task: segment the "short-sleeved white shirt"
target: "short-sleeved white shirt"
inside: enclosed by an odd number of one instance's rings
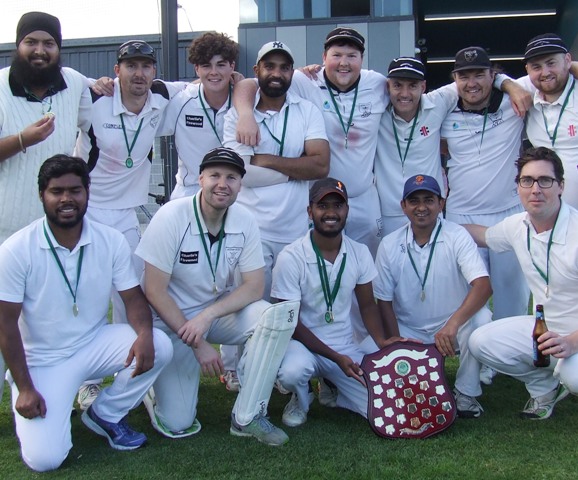
[[[494,89],[492,95],[494,99],[502,98],[494,111],[491,106],[498,100],[492,100],[486,120],[483,112],[475,113],[456,108],[447,116],[442,126],[442,137],[447,139],[450,156],[448,163],[448,180],[450,192],[446,204],[446,212],[454,214],[484,214],[499,213],[520,204],[515,181],[516,171],[515,162],[519,156],[523,120],[515,115],[508,95]]]
[[[89,205],[99,208],[112,209],[124,209],[136,207],[147,203],[149,187],[153,144],[164,110],[168,104],[170,96],[176,94],[178,87],[155,79],[149,92],[145,105],[138,115],[127,110],[122,101],[119,79],[114,79],[114,96],[93,96],[92,117],[91,130],[80,133],[74,154],[85,160],[91,169],[91,183]],[[131,146],[134,142],[130,155],[133,163],[131,168],[127,167],[126,162],[129,155],[127,145]],[[126,137],[122,127],[121,116],[124,121]]]
[[[440,153],[440,136],[441,126],[445,118],[454,108],[458,99],[457,89],[453,83],[427,94],[422,95],[415,125],[413,119],[407,122],[396,114],[391,104],[387,108],[381,119],[375,166],[375,175],[382,216],[398,216],[403,214],[400,204],[405,182],[409,177],[419,174],[426,174],[435,178],[440,186],[444,185]],[[399,151],[396,143],[393,123],[394,121],[399,143]],[[407,147],[411,135],[411,144]],[[403,164],[401,160],[405,157]]]
[[[547,251],[551,230],[537,234],[526,212],[510,216],[486,231],[486,242],[491,250],[500,251],[514,250],[533,295],[535,304],[543,304],[548,328],[560,334],[565,335],[578,330],[578,303],[576,299],[578,288],[578,243],[576,239],[578,235],[578,211],[563,202],[555,225],[549,259],[549,297],[545,296],[546,283],[533,265],[532,260],[538,265],[543,272],[547,271]],[[527,241],[528,230],[530,234],[530,254]]]
[[[384,238],[380,244],[376,260],[378,276],[374,283],[374,295],[380,300],[393,302],[393,306],[398,322],[418,331],[430,332],[439,329],[462,304],[468,292],[470,283],[477,278],[488,276],[485,266],[471,237],[464,228],[452,222],[438,219],[429,242],[422,249],[415,243],[410,224],[397,230]],[[411,254],[422,281],[423,280],[436,232],[440,224],[441,230],[436,242],[424,288],[425,300],[421,301],[422,284],[412,266],[408,250]]]
[[[207,236],[208,231],[202,217],[199,203],[200,195],[191,196],[174,200],[162,206],[151,220],[135,252],[143,260],[171,276],[168,291],[187,319],[218,300],[220,296],[232,290],[237,284],[235,274],[253,271],[263,267],[264,261],[258,227],[252,214],[243,207],[235,203],[229,207],[225,221],[223,242],[215,274],[216,279],[217,295],[213,290],[213,280],[209,260],[206,256],[194,211],[193,202],[197,202],[197,206],[203,234],[210,253],[210,260],[214,270],[217,261],[218,241],[211,245]]]
[[[578,85],[574,86],[572,93],[570,90],[575,81],[571,75],[564,90],[558,99],[552,103],[545,101],[539,91],[534,88],[527,76],[520,79],[522,84],[529,90],[534,92],[533,106],[528,113],[526,128],[527,135],[533,146],[538,147],[542,146],[552,149],[558,154],[564,165],[565,188],[561,198],[570,205],[578,209]],[[558,120],[560,121],[556,133],[556,138],[553,146],[550,138],[554,133]],[[561,117],[562,107],[567,96],[568,101]],[[546,131],[546,122],[548,126],[548,131]]]
[[[225,116],[231,105],[230,96],[218,111],[213,110],[206,99],[204,93],[204,87],[200,84],[189,84],[187,88],[173,97],[165,111],[165,117],[159,129],[158,135],[175,135],[175,143],[178,154],[178,169],[176,175],[177,184],[188,187],[194,185],[198,186],[199,167],[203,157],[209,150],[222,146]],[[215,131],[211,125],[212,121]]]
[[[311,243],[310,233],[286,246],[279,255],[273,271],[271,297],[286,300],[301,300],[299,321],[308,328],[323,342],[330,347],[354,343],[350,317],[351,302],[355,287],[359,284],[365,284],[372,281],[376,274],[371,254],[366,246],[355,241],[343,234],[342,245],[334,263],[325,261],[330,288],[333,288],[345,255],[345,267],[343,271],[340,287],[333,305],[334,322],[327,323],[324,316],[327,311],[317,264],[317,258]]]
[[[345,148],[345,135],[342,124],[333,104],[324,75],[324,69],[318,75],[318,80],[310,80],[303,73],[296,71],[293,76],[291,90],[312,102],[322,111],[331,150],[331,158],[329,175],[346,183],[349,197],[354,198],[364,193],[373,185],[374,179],[373,171],[380,119],[389,101],[389,97],[386,90],[386,80],[384,76],[374,71],[362,70],[358,86],[358,91],[351,126],[348,133],[348,148]],[[344,124],[348,122],[353,104],[355,93],[354,89],[344,93],[334,90],[333,94]]]
[[[46,229],[73,290],[77,294],[78,317],[73,315],[73,298],[44,235],[45,218],[41,218],[14,234],[0,246],[0,301],[23,303],[19,323],[28,366],[45,366],[58,364],[90,343],[100,327],[106,324],[109,305],[111,286],[120,292],[137,286],[139,282],[131,262],[130,249],[122,234],[111,228],[84,218],[80,240],[72,251],[60,246],[47,225]],[[77,287],[77,269],[80,251],[84,245],[84,251],[79,282]]]
[[[303,154],[306,141],[319,139],[326,140],[325,127],[321,113],[312,103],[289,92],[280,111],[261,112],[254,108],[254,115],[260,130],[261,140],[258,146],[252,147],[238,143],[235,138],[238,119],[238,114],[235,108],[231,108],[225,118],[225,146],[234,149],[240,156],[251,156],[255,154],[271,154],[287,157],[289,162],[293,158],[297,159]],[[285,183],[259,187],[243,186],[236,201],[255,214],[261,233],[261,237],[265,240],[288,244],[305,233],[308,227],[308,218],[307,213],[309,181],[290,179]],[[277,139],[282,140],[287,108],[288,110],[286,130],[282,155],[280,151],[280,145],[273,139],[271,132]],[[260,99],[257,93],[255,107]],[[269,130],[262,123],[265,122]]]

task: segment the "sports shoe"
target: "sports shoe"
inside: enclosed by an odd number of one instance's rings
[[[520,415],[522,418],[534,420],[544,420],[548,418],[552,415],[555,404],[567,397],[570,392],[563,384],[559,384],[559,386],[548,394],[538,397],[529,399]]]
[[[88,409],[92,404],[99,394],[101,390],[100,384],[83,384],[79,389],[77,399],[80,409],[84,411]]]
[[[336,402],[338,394],[338,389],[333,383],[326,379],[322,378],[318,378],[318,397],[319,403],[323,406],[333,408],[337,406]]]
[[[485,365],[482,365],[482,366],[480,370],[480,382],[486,385],[491,385],[493,381],[493,379],[497,374],[497,372],[493,369],[492,368]]]
[[[108,422],[98,417],[94,411],[92,405],[84,411],[81,417],[83,423],[91,430],[99,435],[107,438],[109,444],[113,449],[120,450],[133,450],[139,448],[146,442],[147,438],[143,433],[135,431],[126,423],[126,416],[117,423]]]
[[[279,446],[287,443],[289,439],[285,432],[272,424],[266,417],[261,414],[256,415],[249,425],[242,426],[237,423],[233,413],[231,422],[230,433],[235,436],[248,437],[253,437],[269,446]]]
[[[144,398],[143,403],[149,415],[153,428],[162,435],[174,439],[183,438],[191,436],[199,432],[202,427],[199,421],[195,418],[192,425],[186,429],[178,431],[173,431],[167,428],[161,421],[156,412],[156,401],[153,389],[151,387]]]
[[[463,394],[458,390],[454,388],[454,396],[456,401],[457,413],[460,418],[478,418],[483,413],[483,409],[479,402],[473,397]]]
[[[282,423],[290,427],[296,427],[304,424],[307,420],[307,413],[300,407],[298,399],[297,394],[293,393],[290,400],[286,405],[283,412],[282,419]],[[310,396],[313,397],[313,393],[311,391]]]
[[[219,379],[225,386],[228,391],[237,392],[239,391],[240,385],[236,372],[232,370],[227,370],[224,375],[220,375]]]

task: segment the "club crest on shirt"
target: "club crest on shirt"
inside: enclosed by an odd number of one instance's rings
[[[181,251],[180,254],[179,259],[179,263],[184,264],[198,264],[198,257],[199,253],[198,251],[190,252],[185,252]]]
[[[237,263],[242,250],[242,247],[227,247],[225,253],[225,254],[227,261],[230,265],[233,265]]]
[[[203,121],[204,119],[202,115],[185,115],[185,123],[187,127],[200,128],[204,127],[203,126]]]
[[[358,107],[362,117],[364,118],[369,116],[372,112],[372,104],[370,103],[366,103],[364,104],[359,104]]]
[[[151,127],[156,128],[157,124],[158,125],[160,117],[161,116],[157,115],[153,117],[152,117],[150,121],[150,123]]]
[[[493,113],[488,113],[488,116],[492,123],[493,124],[491,125],[495,127],[503,123],[503,112],[500,108],[497,112]]]

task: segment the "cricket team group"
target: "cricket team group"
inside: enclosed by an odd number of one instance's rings
[[[312,402],[347,409],[367,418],[368,394],[360,365],[364,355],[408,339],[434,344],[444,356],[460,356],[453,392],[459,417],[478,418],[484,411],[477,399],[497,372],[523,381],[530,396],[520,415],[530,420],[549,419],[557,403],[578,390],[578,241],[578,148],[578,71],[562,38],[549,32],[530,39],[524,53],[527,76],[516,80],[497,73],[484,49],[473,45],[457,51],[449,85],[427,92],[425,67],[419,59],[403,56],[390,61],[387,76],[361,68],[366,46],[364,37],[352,27],[336,27],[325,36],[320,64],[296,69],[290,46],[277,39],[264,44],[258,52],[251,80],[234,71],[240,47],[226,35],[210,31],[193,40],[188,52],[198,80],[191,83],[158,81],[156,51],[143,40],[130,40],[118,47],[114,78],[89,79],[60,63],[62,37],[59,19],[42,11],[23,14],[16,28],[16,48],[11,66],[0,70],[0,344],[23,462],[34,471],[57,470],[71,450],[71,413],[77,400],[84,424],[118,450],[137,450],[147,439],[128,425],[127,413],[143,404],[157,433],[176,440],[201,431],[197,410],[200,376],[218,376],[226,388],[237,395],[231,415],[230,434],[279,447],[289,440],[279,421],[291,429],[305,424]],[[173,135],[179,158],[175,189],[142,234],[135,208],[147,202],[155,137]],[[529,300],[543,305],[549,330],[538,339],[538,349],[552,358],[549,368],[535,368],[532,335],[534,316],[528,314]],[[288,398],[281,417],[269,419],[268,402],[275,387]]]

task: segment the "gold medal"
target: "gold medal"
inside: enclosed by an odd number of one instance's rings
[[[325,314],[324,316],[326,323],[333,323],[334,319],[334,317],[332,311],[328,310]]]
[[[218,292],[217,287],[215,282],[213,285],[213,293],[216,295]]]
[[[78,307],[76,303],[74,303],[72,308],[72,312],[75,317],[77,317],[79,313],[79,311]]]
[[[548,298],[549,298],[549,288],[548,284],[545,288],[545,297]]]
[[[132,158],[129,156],[128,156],[125,162],[126,167],[130,169],[131,168],[132,168],[134,163],[133,162]]]
[[[426,291],[422,289],[420,297],[420,299],[423,303],[424,302],[426,297],[425,292]]]

